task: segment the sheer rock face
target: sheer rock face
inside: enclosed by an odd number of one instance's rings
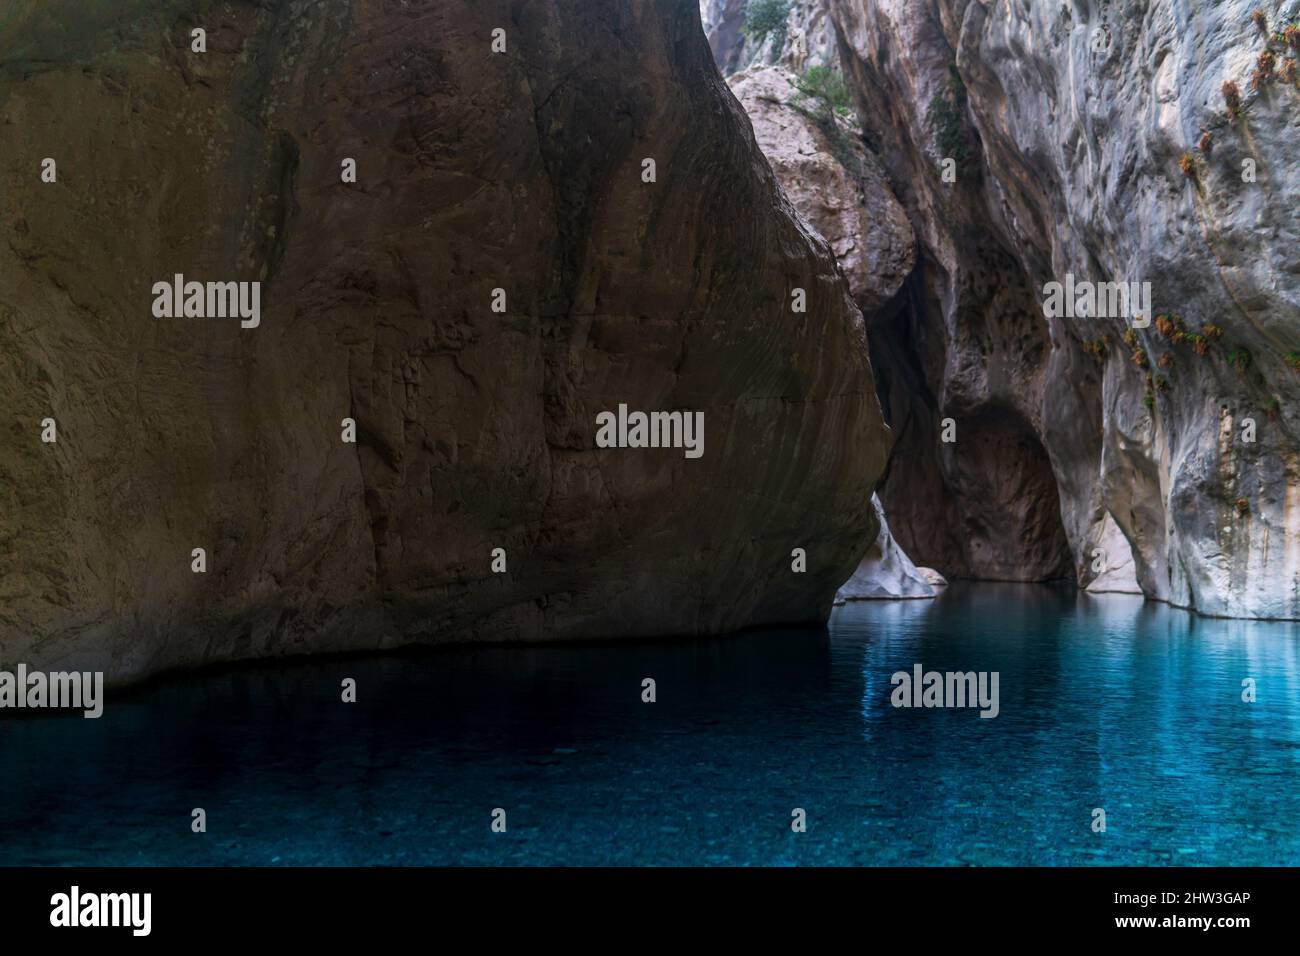
[[[799,214],[829,243],[858,303],[871,321],[898,292],[915,265],[916,239],[906,214],[892,192],[878,159],[862,144],[860,130],[832,110],[829,104],[799,90],[795,76],[782,67],[751,67],[727,79],[750,118],[756,138],[785,193]],[[847,600],[933,597],[937,592],[891,536],[878,497],[872,495],[870,506],[881,531],[852,577],[836,594],[836,604]]]
[[[1250,19],[1260,6],[1278,31],[1280,4],[1238,0],[1215,3],[1153,2],[989,4],[968,0],[826,0],[842,39],[841,51],[864,123],[922,242],[922,264],[908,286],[909,306],[893,326],[872,327],[872,353],[897,445],[881,495],[895,535],[914,559],[950,573],[998,576],[998,564],[1025,541],[1034,555],[1018,571],[1027,578],[1074,566],[1083,585],[1092,581],[1094,549],[1106,545],[1112,520],[1131,552],[1137,582],[1146,594],[1215,615],[1300,617],[1300,502],[1295,425],[1300,407],[1300,377],[1288,365],[1287,352],[1300,352],[1300,149],[1300,89],[1278,78],[1251,90],[1250,76],[1270,40]],[[1125,319],[1044,317],[1044,285],[1069,275],[1080,281],[1151,282],[1153,313],[1178,313],[1191,333],[1210,323],[1223,332],[1204,355],[1150,327],[1125,344]],[[995,517],[1005,509],[971,497],[970,488],[999,488],[1042,519],[1031,527]],[[1220,89],[1235,81],[1245,104],[1241,119],[1229,118]],[[1297,54],[1273,41],[1277,75]],[[944,417],[956,423],[956,443],[939,441]],[[955,158],[956,183],[941,179],[942,159]],[[1124,566],[1128,554],[1110,555],[1101,574]],[[1243,441],[1247,418],[1256,423],[1257,441]],[[963,542],[983,540],[991,563]],[[980,450],[993,433],[1004,453]],[[1248,159],[1258,181],[1242,181]],[[1212,149],[1197,148],[1208,131]]]
[[[878,310],[898,292],[915,265],[916,239],[905,211],[895,197],[876,158],[863,147],[859,132],[825,105],[799,91],[794,75],[780,67],[754,67],[730,77],[728,82],[750,118],[757,141],[793,206],[830,245],[845,275],[856,301],[866,313]]]
[[[744,33],[746,0],[701,0],[700,6],[703,26],[716,62],[725,75],[747,66],[754,52]]]
[[[0,402],[8,416],[0,459],[0,659],[107,670],[114,680],[210,661],[424,642],[714,633],[767,622],[819,622],[877,531],[868,502],[888,451],[859,315],[829,248],[793,214],[712,60],[694,8],[667,0],[635,3],[336,0],[231,4],[20,2],[0,39],[0,178],[9,208],[0,259]],[[179,273],[195,280],[261,281],[261,326],[242,330],[237,319],[153,318],[151,285]],[[703,412],[703,457],[689,460],[680,448],[596,448],[596,415],[619,407]],[[58,182],[39,183],[41,158],[57,158]],[[190,52],[190,29],[207,29],[207,54]],[[58,443],[39,441],[43,418],[57,419]],[[357,420],[357,444],[340,441],[342,418]],[[356,159],[358,183],[340,182],[340,162]],[[792,549],[807,549],[807,573],[791,573]],[[489,52],[495,27],[506,28],[507,53]],[[807,313],[791,312],[792,289],[807,290]],[[206,548],[207,572],[191,571],[192,548]],[[506,550],[507,573],[491,573],[492,549]],[[644,158],[656,160],[656,182],[643,182]],[[496,288],[506,290],[505,313],[491,311]]]
[[[785,25],[760,40],[751,39],[745,34],[747,0],[699,0],[703,24],[717,63],[724,74],[736,73],[751,66],[779,65],[800,74],[813,66],[831,65],[839,61],[834,27],[824,0],[789,0]]]

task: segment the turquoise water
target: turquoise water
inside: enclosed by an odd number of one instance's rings
[[[415,656],[333,660],[196,675],[109,697],[100,721],[67,716],[0,720],[0,864],[874,864],[1177,864],[1300,864],[1300,681],[1295,624],[1208,620],[1125,596],[1091,597],[1041,586],[955,585],[937,602],[859,603],[835,610],[827,631],[760,632],[706,642],[460,649]],[[975,709],[895,709],[889,675],[920,662],[928,670],[998,671],[1000,716],[982,720]],[[208,833],[189,832],[193,807],[207,809]],[[340,703],[340,681],[357,679],[358,703]],[[1242,678],[1257,680],[1257,702],[1242,703]],[[807,833],[791,832],[791,810],[806,810]],[[657,702],[640,700],[645,676],[657,680]],[[491,832],[492,810],[506,809],[507,832]],[[1092,810],[1106,810],[1106,833],[1092,832]]]

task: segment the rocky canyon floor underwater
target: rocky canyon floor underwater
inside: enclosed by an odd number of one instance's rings
[[[89,865],[1293,865],[1299,863],[1300,679],[1296,623],[1209,619],[1127,595],[1088,595],[1064,587],[958,583],[932,601],[858,602],[835,609],[826,630],[758,631],[704,642],[466,647],[392,656],[332,658],[188,674],[109,695],[103,719],[45,716],[4,721],[0,746],[0,865]],[[998,716],[983,720],[976,709],[892,707],[890,675],[918,664],[927,670],[999,672]],[[207,833],[191,833],[191,810],[207,813]],[[340,702],[343,679],[356,680],[357,702]],[[641,701],[645,677],[656,680],[656,702]],[[807,832],[792,832],[794,809],[806,811]],[[490,827],[496,808],[506,811],[506,833]],[[1255,680],[1255,702],[1242,700],[1247,678]],[[1097,808],[1105,810],[1106,830],[1094,832]]]

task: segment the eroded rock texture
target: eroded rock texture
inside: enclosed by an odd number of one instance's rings
[[[678,2],[333,0],[239,3],[24,0],[9,5],[0,44],[0,176],[7,207],[0,256],[0,395],[6,418],[0,464],[0,658],[38,665],[100,667],[119,679],[195,662],[435,641],[711,633],[771,622],[820,621],[877,531],[868,503],[887,449],[859,314],[829,249],[790,209],[712,61],[695,7]],[[179,273],[196,280],[262,280],[261,327],[244,331],[234,319],[154,319],[150,285]],[[687,409],[705,413],[704,456],[688,461],[680,449],[595,449],[595,415],[625,402],[632,410]],[[39,183],[41,158],[57,159],[57,183]],[[58,420],[58,444],[40,443],[43,418]],[[358,184],[339,181],[343,158],[357,159]],[[190,52],[193,27],[207,29],[207,54]],[[340,442],[342,418],[357,420],[357,444]],[[806,548],[808,572],[791,573],[791,549]],[[790,311],[793,288],[808,290],[806,315]],[[508,574],[488,570],[496,547],[507,550]],[[193,548],[207,548],[208,572],[191,572]],[[506,29],[507,53],[490,53],[491,32]],[[657,182],[641,181],[645,157],[657,161]],[[508,296],[504,315],[489,310],[495,288]]]
[[[863,146],[857,125],[838,115],[829,103],[799,89],[797,76],[780,67],[752,67],[729,78],[731,88],[750,117],[757,141],[793,206],[830,245],[848,280],[855,299],[866,313],[881,309],[900,289],[915,265],[916,239],[904,209],[896,199],[877,158]]]
[[[1300,617],[1300,491],[1294,423],[1300,407],[1300,215],[1300,94],[1294,78],[1295,45],[1280,33],[1296,5],[1256,0],[1040,3],[961,0],[826,0],[841,39],[841,51],[869,141],[875,143],[923,246],[897,322],[872,325],[871,341],[883,402],[898,440],[881,494],[894,534],[913,558],[949,573],[1039,579],[1074,569],[1083,585],[1093,580],[1093,549],[1106,545],[1112,571],[1131,561],[1144,593],[1214,615]],[[1145,328],[1125,342],[1125,321],[1044,317],[1043,285],[1069,273],[1085,281],[1152,282],[1154,313],[1181,316],[1185,329],[1208,342]],[[1245,106],[1239,119],[1229,115],[1220,88],[1236,82]],[[1252,90],[1251,77],[1267,50],[1275,64]],[[945,417],[955,421],[957,442],[940,442]],[[943,159],[955,160],[956,183],[942,181]],[[1243,441],[1245,419],[1257,424],[1257,442]],[[1257,7],[1269,18],[1264,30],[1251,19]],[[1242,181],[1248,159],[1258,181]]]
[[[752,0],[700,0],[702,22],[717,63],[726,75],[753,65],[778,65],[802,73],[807,67],[829,64],[837,60],[838,54],[834,27],[824,0],[759,0],[771,9],[786,11],[782,23],[761,37],[747,29],[747,9]]]
[[[898,599],[921,599],[935,597],[946,582],[937,572],[927,568],[917,568],[897,544],[890,531],[878,497],[872,496],[871,504],[880,526],[880,533],[853,575],[840,589],[835,598],[836,604],[859,600]]]

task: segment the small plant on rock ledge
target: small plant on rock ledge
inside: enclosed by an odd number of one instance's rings
[[[1297,61],[1293,58],[1287,58],[1284,62],[1280,74],[1283,81],[1288,84],[1294,85],[1297,78]]]
[[[1183,341],[1185,334],[1183,327],[1183,318],[1177,314],[1158,314],[1155,320],[1155,325],[1160,334],[1176,343]]]
[[[1173,355],[1169,351],[1161,354],[1157,362],[1158,366],[1163,369],[1169,369],[1173,364]]]
[[[1231,81],[1226,81],[1222,87],[1222,94],[1230,116],[1235,119],[1241,114],[1241,97],[1240,90],[1236,83]]]
[[[1108,337],[1104,337],[1097,339],[1083,340],[1081,344],[1083,350],[1086,354],[1090,355],[1099,363],[1104,363],[1110,344]]]
[[[1222,339],[1224,333],[1220,326],[1210,323],[1202,324],[1201,331],[1202,335],[1207,339],[1213,342]]]
[[[1228,352],[1227,356],[1227,360],[1238,372],[1243,374],[1248,370],[1252,363],[1252,356],[1250,352],[1243,347],[1235,347]]]
[[[1293,49],[1300,51],[1300,25],[1292,23],[1285,27],[1282,32],[1282,36],[1285,43]]]
[[[1252,75],[1251,84],[1252,90],[1259,91],[1267,83],[1275,78],[1276,57],[1272,52],[1266,50],[1260,54],[1257,63],[1257,68]]]
[[[1244,516],[1250,513],[1249,501],[1244,498],[1238,498],[1235,504],[1238,515]]]
[[[816,101],[824,113],[833,112],[841,116],[848,116],[850,112],[848,88],[841,74],[829,66],[819,65],[810,68],[798,78],[796,85],[800,93]]]
[[[1284,354],[1283,359],[1286,365],[1294,371],[1300,372],[1300,351],[1290,351]]]
[[[1143,404],[1149,412],[1154,412],[1156,401],[1155,393],[1150,390],[1145,392],[1142,400]]]
[[[1209,350],[1210,342],[1203,334],[1193,332],[1189,332],[1184,334],[1184,339],[1190,343],[1197,355],[1203,357],[1207,355]]]
[[[865,176],[860,146],[853,131],[857,125],[851,121],[850,93],[842,75],[837,69],[825,66],[813,66],[796,80],[796,87],[802,100],[789,104],[813,122],[826,138],[828,148],[837,161],[859,181]]]
[[[1267,17],[1263,10],[1257,8],[1251,13],[1251,18],[1256,27],[1262,32],[1267,33],[1268,23]]]
[[[1198,145],[1199,150],[1208,157],[1212,154],[1213,144],[1213,135],[1208,130],[1201,135]]]
[[[1145,349],[1141,348],[1137,348],[1132,352],[1131,359],[1134,365],[1140,369],[1144,370],[1148,369],[1150,365],[1147,354]]]

